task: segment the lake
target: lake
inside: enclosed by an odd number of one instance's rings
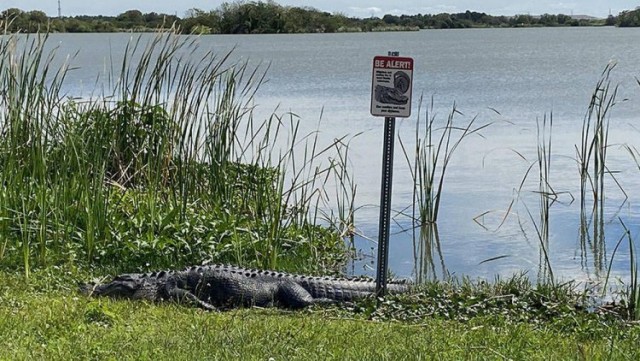
[[[374,275],[381,171],[383,120],[369,115],[372,58],[392,50],[415,59],[412,118],[398,119],[393,190],[394,218],[390,249],[390,268],[394,275],[415,278],[414,245],[411,223],[404,211],[412,205],[412,178],[398,139],[409,149],[414,149],[416,121],[425,121],[425,110],[433,100],[433,113],[440,123],[445,121],[454,104],[459,112],[455,124],[464,125],[476,116],[476,124],[493,123],[478,136],[468,137],[457,149],[447,170],[438,225],[440,249],[434,253],[436,278],[448,274],[491,279],[523,271],[536,278],[541,262],[541,249],[535,226],[539,217],[537,169],[517,192],[530,165],[537,159],[537,122],[553,117],[551,166],[549,183],[560,196],[550,209],[548,253],[555,277],[597,282],[612,262],[612,275],[627,278],[629,266],[629,246],[624,240],[612,260],[614,250],[626,227],[637,246],[640,233],[640,172],[626,147],[640,147],[638,117],[640,113],[640,46],[640,29],[602,28],[541,28],[517,29],[426,30],[418,32],[331,34],[204,36],[199,39],[201,51],[225,52],[235,48],[232,59],[249,61],[253,65],[269,66],[267,80],[255,97],[256,116],[266,117],[274,111],[299,115],[303,134],[319,129],[319,138],[324,144],[348,134],[350,141],[350,166],[358,186],[355,245],[361,256],[352,266],[352,273]],[[607,165],[626,194],[607,176],[603,244],[580,238],[580,185],[575,146],[580,144],[582,125],[592,93],[605,67],[611,60],[617,64],[611,75],[612,87],[618,86],[617,103],[611,111]],[[108,67],[110,57],[119,58],[131,34],[53,34],[50,42],[59,46],[59,55],[79,52],[71,63],[78,67],[67,78],[68,95],[87,96],[93,91],[97,75]],[[508,207],[519,193],[518,202]],[[420,97],[424,98],[419,112]]]

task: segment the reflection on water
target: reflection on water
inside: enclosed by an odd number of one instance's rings
[[[419,235],[414,236],[414,260],[416,267],[415,274],[416,282],[422,283],[448,277],[447,272],[440,242],[437,223],[432,223],[423,225],[419,229]]]

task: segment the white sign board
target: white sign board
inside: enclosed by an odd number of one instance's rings
[[[375,56],[373,63],[372,87],[371,104],[371,113],[373,116],[396,117],[409,117],[411,113],[412,80],[414,59],[406,57],[384,56]]]

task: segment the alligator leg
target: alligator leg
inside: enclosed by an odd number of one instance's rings
[[[277,303],[285,307],[293,309],[300,309],[315,304],[335,304],[337,301],[326,298],[313,298],[309,292],[300,285],[294,282],[285,282],[280,284],[276,292],[274,299]]]
[[[208,311],[217,311],[217,308],[206,302],[198,298],[198,297],[188,290],[183,289],[179,287],[175,278],[169,277],[167,280],[165,287],[165,291],[169,298],[174,300],[180,303],[185,303],[202,308]]]

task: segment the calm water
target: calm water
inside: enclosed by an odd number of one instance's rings
[[[613,82],[619,86],[619,103],[612,112],[608,165],[629,195],[628,200],[608,179],[606,226],[606,265],[623,230],[618,219],[622,219],[635,237],[640,234],[640,173],[622,145],[639,146],[640,89],[634,77],[640,77],[640,29],[594,28],[490,29],[396,33],[233,36],[210,36],[201,38],[201,50],[227,51],[235,47],[234,57],[256,64],[270,64],[267,80],[256,97],[257,115],[267,117],[276,107],[281,112],[291,111],[301,117],[303,133],[317,129],[320,116],[320,139],[326,143],[348,134],[352,136],[350,152],[353,171],[358,185],[357,204],[361,207],[356,216],[357,227],[367,237],[376,239],[381,165],[383,121],[369,115],[372,57],[394,50],[415,59],[413,117],[398,122],[398,133],[408,147],[413,147],[414,128],[418,117],[425,119],[424,111],[418,112],[418,98],[433,99],[436,115],[444,121],[454,102],[463,115],[457,119],[462,125],[476,115],[479,123],[496,122],[479,137],[469,138],[457,151],[447,174],[438,227],[443,261],[448,273],[490,278],[526,270],[534,278],[538,271],[540,247],[527,208],[536,217],[538,210],[535,179],[525,184],[521,200],[503,226],[497,229],[524,175],[536,155],[536,120],[553,114],[553,160],[550,183],[557,192],[565,192],[551,209],[549,252],[554,273],[567,279],[594,280],[598,274],[592,250],[581,251],[579,236],[579,177],[575,160],[575,145],[579,144],[581,126],[591,94],[604,67],[612,60],[617,62]],[[97,74],[104,71],[111,57],[118,58],[130,36],[125,34],[89,35],[60,34],[52,36],[52,43],[59,44],[62,54],[80,52],[72,63],[80,67],[67,78],[70,95],[88,95],[94,87]],[[397,276],[412,277],[414,268],[413,242],[408,218],[398,214],[395,219],[390,251],[390,267]],[[412,205],[409,168],[396,142],[393,209],[400,211]],[[354,273],[373,273],[375,242],[358,237],[355,244],[366,257],[354,265]],[[628,269],[628,246],[624,243],[613,260],[613,274],[624,276]],[[480,227],[473,219],[486,212]],[[507,256],[491,262],[481,262],[498,256]]]

